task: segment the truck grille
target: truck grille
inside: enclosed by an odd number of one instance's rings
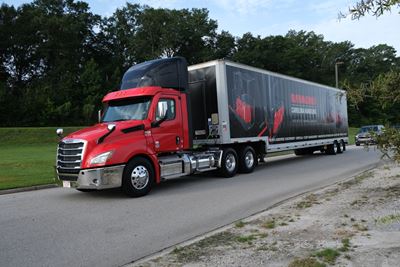
[[[57,157],[57,166],[58,176],[60,180],[75,181],[77,180],[80,171],[84,150],[85,145],[85,141],[81,140],[72,139],[63,141],[58,144]]]

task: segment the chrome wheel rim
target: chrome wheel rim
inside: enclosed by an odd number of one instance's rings
[[[251,151],[247,151],[245,154],[245,163],[247,168],[252,168],[252,167],[254,163],[254,156],[252,152]]]
[[[235,170],[236,164],[236,160],[234,155],[230,153],[226,157],[225,164],[227,171],[232,172]]]
[[[149,173],[146,167],[139,165],[140,166],[136,166],[132,171],[131,176],[131,181],[132,185],[135,189],[140,190],[144,188],[148,185],[149,181]]]

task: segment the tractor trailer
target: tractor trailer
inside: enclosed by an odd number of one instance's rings
[[[237,172],[250,173],[267,154],[292,149],[296,155],[311,154],[316,151],[332,155],[345,151],[348,140],[348,129],[346,95],[342,90],[248,66],[224,60],[216,60],[188,67],[185,59],[180,57],[148,61],[135,65],[128,69],[122,78],[120,90],[109,93],[103,98],[104,107],[98,124],[62,137],[62,128],[56,131],[61,137],[57,150],[56,172],[64,187],[71,187],[84,191],[121,187],[126,194],[133,197],[145,196],[154,185],[166,180],[208,171],[217,171],[222,177],[233,177]]]

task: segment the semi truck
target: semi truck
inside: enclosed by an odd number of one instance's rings
[[[265,156],[274,152],[293,150],[296,155],[312,154],[316,151],[330,155],[345,152],[348,139],[347,107],[345,91],[226,60],[217,60],[190,66],[183,57],[175,57],[153,60],[134,65],[126,71],[122,79],[120,89],[107,94],[102,101],[104,106],[98,123],[63,137],[63,129],[56,129],[60,139],[57,150],[56,172],[64,187],[72,187],[82,191],[88,191],[120,187],[128,196],[139,197],[148,194],[154,185],[166,180],[214,170],[222,177],[233,177],[237,173],[251,173]]]

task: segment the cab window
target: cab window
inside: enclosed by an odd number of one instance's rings
[[[157,105],[156,116],[156,121],[158,121],[164,118],[165,115],[165,120],[171,120],[175,119],[176,110],[175,105],[175,101],[172,99],[160,99]]]

